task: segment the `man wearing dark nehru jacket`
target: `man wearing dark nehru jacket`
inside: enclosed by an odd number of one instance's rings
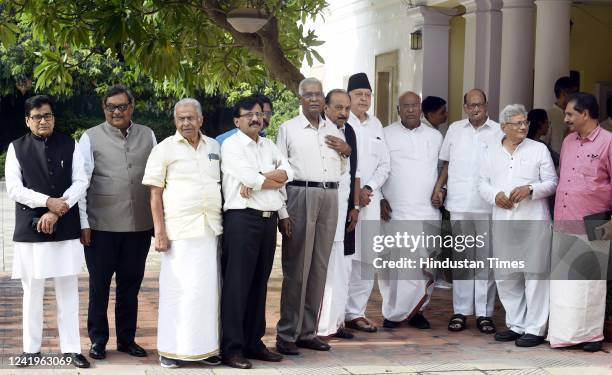
[[[80,139],[79,144],[85,163],[85,170],[90,182],[86,198],[79,202],[81,226],[81,240],[85,248],[85,255],[89,276],[88,333],[92,344],[89,352],[90,358],[103,359],[106,355],[106,345],[109,339],[107,312],[112,275],[116,274],[116,293],[115,320],[117,339],[117,350],[138,357],[147,356],[146,351],[134,342],[136,330],[138,303],[138,294],[144,274],[145,263],[150,245],[153,225],[150,208],[148,187],[141,184],[147,159],[156,142],[152,129],[132,123],[131,118],[134,108],[134,97],[124,85],[114,85],[107,90],[102,101],[106,121],[86,131]]]

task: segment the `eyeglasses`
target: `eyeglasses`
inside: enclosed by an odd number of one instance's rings
[[[323,93],[321,92],[306,92],[300,95],[300,96],[306,99],[312,99],[321,98],[323,97]]]
[[[471,110],[478,108],[482,108],[487,105],[485,104],[487,103],[472,103],[470,104],[465,104],[466,107]]]
[[[30,119],[37,123],[41,122],[43,119],[48,122],[49,121],[53,120],[54,116],[54,114],[52,113],[45,113],[47,114],[39,115],[28,116]]]
[[[530,121],[521,121],[517,122],[507,122],[504,124],[509,125],[516,127],[519,127],[523,125],[526,125],[524,126],[529,127],[530,125]]]
[[[128,104],[111,105],[113,104],[107,105],[104,108],[106,112],[111,113],[115,112],[115,110],[119,110],[121,112],[125,112],[129,107],[130,103],[126,103]]]
[[[180,117],[176,118],[176,121],[179,123],[183,123],[185,122],[191,124],[195,122],[195,118],[191,117],[192,116],[189,116],[185,117]]]
[[[266,114],[267,113],[272,113],[270,112],[249,112],[240,115],[237,117],[244,118],[251,118],[254,116],[258,118],[263,118]]]
[[[421,103],[406,103],[408,104],[404,104],[400,105],[400,109],[404,110],[406,109],[410,109],[415,110],[420,108],[421,107]]]

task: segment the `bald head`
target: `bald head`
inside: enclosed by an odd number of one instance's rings
[[[469,121],[472,125],[477,127],[482,125],[486,120],[488,116],[487,100],[486,95],[482,89],[474,88],[466,93],[464,96],[464,111],[468,116]]]
[[[412,91],[408,91],[401,94],[398,101],[398,114],[400,117],[402,125],[407,128],[413,129],[419,126],[421,121],[420,119],[421,115],[421,99],[419,95]]]

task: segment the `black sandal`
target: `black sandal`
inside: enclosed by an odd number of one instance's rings
[[[491,318],[487,317],[478,317],[476,321],[478,329],[480,330],[480,332],[488,334],[492,334],[496,332],[496,328]]]
[[[462,314],[454,314],[451,318],[448,324],[448,330],[454,332],[458,332],[464,330],[467,326],[466,321],[466,317]]]

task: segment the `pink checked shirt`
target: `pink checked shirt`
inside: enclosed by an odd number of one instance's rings
[[[563,140],[560,158],[560,176],[556,194],[554,218],[556,230],[577,234],[584,234],[585,232],[582,222],[584,216],[602,212],[612,209],[612,133],[598,126],[586,138],[582,138],[576,133],[572,133]]]

